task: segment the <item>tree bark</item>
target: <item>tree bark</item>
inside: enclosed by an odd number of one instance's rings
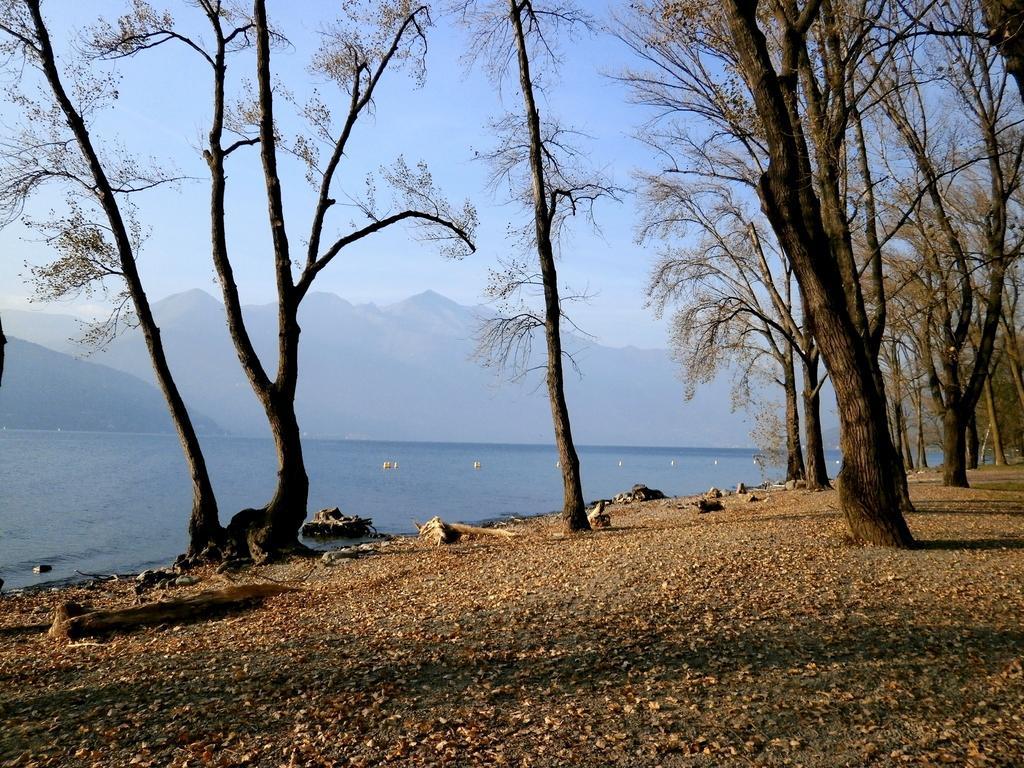
[[[784,373],[785,407],[787,454],[787,480],[805,480],[805,470],[803,454],[801,446],[800,420],[797,399],[796,381],[792,348],[788,344],[784,353],[783,365]]]
[[[953,487],[969,487],[966,474],[967,450],[967,424],[960,408],[947,402],[943,415],[943,485]]]
[[[816,356],[812,364],[804,363],[804,386],[802,395],[803,401],[807,467],[806,479],[808,488],[814,490],[827,489],[831,487],[825,455],[820,416],[820,397],[819,378]]]
[[[917,459],[917,465],[920,469],[924,469],[928,468],[927,454],[927,446],[925,438],[923,404],[924,397],[920,389],[915,386],[916,396],[912,396],[915,407],[917,423],[916,437]]]
[[[168,406],[189,470],[193,491],[193,501],[189,524],[188,557],[218,556],[224,540],[215,497],[200,444],[186,407],[171,373],[158,328],[136,265],[134,250],[113,189],[91,140],[87,126],[66,92],[56,65],[56,58],[40,8],[40,0],[26,0],[38,43],[37,52],[44,75],[63,114],[87,165],[95,187],[95,194],[108,222],[123,274],[155,373],[158,385]]]
[[[991,42],[996,45],[1005,62],[1006,67],[1017,83],[1020,96],[1024,101],[1024,38],[1021,33],[1022,24],[1024,24],[1024,2],[1020,0],[982,0],[982,6],[989,29]]]
[[[549,204],[548,197],[551,192],[547,187],[543,161],[543,142],[523,24],[522,14],[528,9],[517,0],[509,0],[509,17],[514,33],[520,83],[529,135],[529,157],[534,209],[536,244],[544,289],[545,311],[544,323],[547,358],[546,380],[563,483],[563,526],[567,532],[590,530],[583,497],[579,461],[572,438],[569,414],[564,392],[563,355],[560,334],[561,309],[552,241],[552,232],[555,198]]]
[[[993,449],[994,462],[996,466],[1006,466],[1006,460],[1002,438],[999,426],[991,375],[986,377],[984,388],[984,395]]]
[[[893,407],[893,424],[895,435],[895,441],[903,456],[905,468],[909,471],[914,470],[914,463],[908,436],[906,418],[904,413],[902,399],[898,399],[894,398]]]
[[[784,29],[783,77],[776,72],[764,35],[757,26],[757,2],[753,0],[727,0],[725,7],[739,62],[765,131],[770,160],[758,187],[763,208],[791,261],[807,301],[818,343],[831,375],[838,399],[844,464],[838,480],[839,501],[854,540],[897,547],[912,546],[913,540],[902,513],[911,509],[903,466],[889,436],[884,393],[877,386],[880,376],[865,339],[850,313],[845,284],[823,224],[820,205],[814,190],[814,178],[797,110],[795,86],[800,34],[806,34],[806,27]]]
[[[973,411],[966,422],[966,466],[968,470],[978,469],[979,463],[980,444],[976,417]]]

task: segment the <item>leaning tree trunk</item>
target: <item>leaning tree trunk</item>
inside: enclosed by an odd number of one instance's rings
[[[758,187],[763,209],[791,262],[807,301],[818,344],[831,376],[838,401],[844,464],[838,480],[839,501],[854,541],[898,547],[912,546],[913,538],[903,516],[911,508],[902,461],[890,438],[884,392],[876,384],[881,380],[877,362],[855,322],[832,243],[824,228],[820,203],[815,192],[814,176],[800,122],[796,84],[801,30],[793,29],[784,32],[782,59],[783,75],[779,75],[765,37],[758,26],[756,0],[726,0],[725,9],[740,65],[764,131],[770,159]]]
[[[287,394],[279,394],[275,391],[268,396],[264,406],[271,429],[277,454],[278,468],[276,489],[270,501],[263,508],[242,510],[233,517],[228,529],[230,539],[238,554],[247,554],[259,563],[287,554],[306,549],[299,541],[299,532],[307,513],[309,483],[302,452],[301,434],[294,410],[294,397]]]
[[[998,466],[1006,466],[1006,460],[1003,443],[998,421],[991,375],[986,377],[984,385],[984,395],[993,448],[994,463]]]
[[[797,399],[796,382],[792,349],[787,347],[784,357],[783,367],[784,371],[785,406],[787,457],[787,480],[805,480],[804,460],[801,446],[800,421]]]
[[[824,451],[824,442],[822,434],[820,414],[820,395],[817,362],[812,365],[804,364],[804,389],[802,394],[803,402],[807,466],[806,479],[808,488],[814,490],[827,489],[831,487],[828,474],[828,469]]]
[[[544,167],[542,137],[522,19],[524,6],[516,0],[509,0],[509,17],[514,31],[520,82],[529,134],[529,157],[534,207],[536,242],[544,290],[545,306],[545,334],[547,349],[547,385],[557,446],[563,478],[564,498],[562,517],[564,528],[570,532],[590,529],[583,498],[579,461],[572,438],[570,421],[564,391],[562,351],[560,333],[561,310],[552,242],[552,223],[554,200],[549,207]]]
[[[220,526],[216,501],[197,435],[187,410],[170,370],[158,328],[140,278],[132,242],[116,199],[113,187],[94,147],[85,122],[65,90],[56,63],[56,59],[38,0],[30,0],[27,4],[38,41],[37,53],[44,75],[73,135],[94,183],[96,197],[106,217],[118,256],[119,263],[154,370],[157,382],[168,406],[190,473],[193,491],[193,503],[190,517],[188,556],[216,555],[223,543],[223,530]]]

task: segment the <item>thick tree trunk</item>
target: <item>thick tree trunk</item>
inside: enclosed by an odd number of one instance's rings
[[[125,224],[113,189],[91,140],[86,124],[65,91],[38,0],[26,0],[38,41],[38,52],[43,72],[87,165],[95,187],[97,201],[104,211],[114,243],[123,275],[154,370],[158,386],[166,401],[185,456],[193,488],[193,502],[189,525],[188,557],[217,556],[223,543],[223,530],[220,526],[216,501],[196,432],[168,365],[160,334],[138,272],[132,241]]]
[[[562,516],[564,528],[570,532],[590,530],[583,497],[579,461],[572,438],[570,421],[564,391],[562,351],[560,333],[561,310],[552,242],[552,229],[555,199],[549,203],[543,161],[543,142],[522,18],[524,6],[516,0],[509,0],[509,18],[514,30],[520,82],[529,134],[529,151],[537,249],[544,290],[545,308],[545,334],[547,350],[547,385],[556,441],[563,478],[564,499]]]
[[[839,500],[854,540],[902,548],[914,544],[903,514],[912,509],[901,459],[894,447],[888,431],[885,396],[876,383],[882,379],[868,344],[851,314],[851,306],[840,268],[822,222],[821,208],[814,190],[814,178],[798,114],[795,86],[802,32],[794,27],[783,32],[783,77],[778,76],[764,36],[757,24],[757,3],[753,0],[727,0],[725,7],[739,62],[765,131],[770,160],[758,187],[762,206],[794,268],[807,301],[817,339],[837,395],[841,425],[841,447],[845,462],[838,480]]]
[[[242,510],[234,516],[228,528],[229,535],[238,554],[247,554],[258,562],[264,562],[286,554],[305,551],[306,547],[299,542],[299,532],[307,513],[309,483],[302,452],[301,433],[294,411],[294,398],[288,395],[272,394],[264,405],[276,448],[278,464],[277,485],[273,497],[263,508]]]
[[[967,424],[959,408],[948,403],[943,415],[943,485],[954,487],[969,487],[966,474],[967,446]]]
[[[2,319],[0,319],[0,385],[2,385],[5,357],[5,347],[7,343],[7,340],[3,332],[2,323]]]
[[[821,429],[820,410],[819,378],[816,360],[813,365],[804,364],[804,379],[803,400],[807,466],[806,480],[808,488],[816,490],[831,488],[824,451],[824,443]]]
[[[803,454],[801,446],[800,421],[797,399],[796,381],[792,351],[787,348],[783,365],[784,371],[785,407],[787,454],[787,480],[805,480],[805,470]]]
[[[1004,466],[1007,464],[1005,455],[1001,433],[999,428],[991,375],[986,377],[984,385],[984,393],[986,408],[993,448],[994,462],[996,466]]]

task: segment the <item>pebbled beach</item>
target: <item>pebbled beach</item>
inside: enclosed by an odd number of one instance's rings
[[[55,606],[71,600],[94,608],[135,605],[135,583],[124,580],[0,596],[0,766],[430,766],[1019,765],[1024,757],[1024,491],[944,488],[930,482],[911,483],[917,510],[908,520],[922,548],[903,552],[847,545],[834,492],[774,491],[758,501],[726,494],[723,510],[699,515],[691,497],[608,506],[613,527],[565,539],[551,517],[521,522],[513,539],[472,539],[439,548],[410,538],[394,540],[375,555],[329,565],[302,559],[228,574],[201,568],[197,584],[146,593],[145,600],[179,597],[238,582],[282,582],[303,589],[209,619],[61,642],[28,625],[46,625]]]

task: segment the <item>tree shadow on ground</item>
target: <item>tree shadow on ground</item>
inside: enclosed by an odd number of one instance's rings
[[[914,514],[937,515],[973,515],[982,516],[997,515],[1024,516],[1024,509],[1019,500],[1008,500],[978,499],[976,500],[944,500],[940,502],[914,502]]]
[[[945,551],[981,550],[1024,549],[1024,539],[1014,538],[1004,538],[1000,539],[967,539],[945,540],[917,540],[916,549],[926,550]]]

